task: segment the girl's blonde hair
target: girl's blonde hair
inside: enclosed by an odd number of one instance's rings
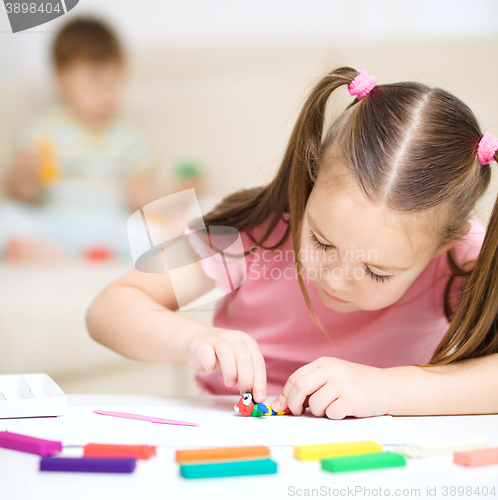
[[[480,165],[477,158],[477,147],[482,134],[473,112],[460,100],[444,90],[413,82],[378,85],[359,102],[356,98],[324,134],[325,111],[328,98],[336,89],[349,85],[358,74],[353,68],[343,67],[333,71],[320,80],[311,92],[302,109],[293,130],[280,168],[275,178],[268,186],[239,191],[227,197],[203,218],[207,226],[231,226],[241,231],[248,231],[269,220],[267,232],[257,241],[248,234],[256,246],[272,250],[282,246],[291,233],[299,282],[306,303],[319,327],[324,331],[308,297],[300,271],[298,230],[308,199],[327,152],[338,152],[355,179],[367,195],[394,210],[432,214],[432,209],[445,207],[448,221],[436,228],[441,241],[459,238],[462,229],[476,203],[490,182],[491,174],[489,165]],[[494,265],[498,260],[498,200],[492,211],[482,249],[472,271],[461,267],[456,261],[451,250],[446,253],[452,274],[445,291],[445,313],[451,324],[435,351],[428,365],[435,366],[498,352],[497,318],[498,306],[498,272],[494,271]],[[290,214],[288,225],[282,239],[270,248],[263,244],[281,220],[284,211]],[[450,289],[456,276],[465,278],[457,310],[450,310]]]

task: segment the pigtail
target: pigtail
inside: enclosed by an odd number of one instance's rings
[[[268,186],[247,190],[241,190],[227,197],[203,218],[206,225],[227,225],[235,228],[241,232],[246,231],[256,247],[272,250],[284,244],[291,233],[299,283],[306,303],[319,328],[326,334],[312,307],[302,279],[302,265],[298,258],[299,248],[299,225],[303,216],[306,204],[317,176],[317,167],[322,149],[322,138],[327,100],[334,90],[350,84],[359,73],[354,69],[349,67],[342,67],[331,72],[321,79],[308,96],[294,127],[278,172],[275,178]],[[281,220],[284,212],[288,212],[290,216],[287,229],[281,240],[271,247],[265,247],[264,243]],[[257,242],[248,231],[268,220],[271,219],[264,235]]]
[[[448,330],[435,351],[428,365],[432,366],[443,365],[458,361],[490,355],[498,352],[498,201],[497,197],[488,223],[483,245],[470,276],[463,289],[458,307],[453,317]],[[498,153],[493,158],[498,162]]]
[[[324,125],[326,105],[329,97],[338,88],[350,84],[359,73],[350,67],[344,67],[333,71],[320,80],[310,94],[305,103],[293,130],[282,165],[290,174],[288,189],[288,194],[290,210],[290,224],[299,285],[309,310],[315,321],[324,334],[328,335],[313,309],[302,278],[302,264],[299,258],[299,225],[304,214],[306,203],[316,180],[318,163],[322,149],[321,145]]]

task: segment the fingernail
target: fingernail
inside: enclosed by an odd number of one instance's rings
[[[278,400],[275,400],[271,406],[273,410],[274,408],[277,411],[281,410],[280,409],[281,404],[280,403]]]
[[[265,397],[264,399],[264,393],[261,392],[257,393],[256,398],[257,399],[261,402],[264,401]]]
[[[237,380],[232,380],[228,382],[228,385],[235,385],[236,381]]]

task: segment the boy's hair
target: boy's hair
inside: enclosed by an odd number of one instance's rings
[[[329,169],[328,154],[333,153],[346,164],[353,177],[370,198],[395,210],[423,214],[434,235],[441,241],[459,238],[460,229],[489,184],[491,176],[490,166],[478,163],[477,150],[482,133],[473,112],[460,100],[444,90],[412,82],[378,85],[362,100],[355,99],[328,130],[324,131],[325,112],[328,99],[335,90],[349,85],[358,74],[354,68],[344,67],[333,71],[320,80],[308,97],[295,125],[279,170],[275,178],[268,186],[240,191],[229,196],[204,217],[205,225],[222,226],[226,225],[245,232],[269,220],[267,232],[257,242],[248,234],[256,246],[271,250],[283,245],[291,233],[300,287],[307,305],[318,326],[324,331],[308,297],[300,271],[298,230],[310,194],[321,170]],[[451,249],[447,254],[452,274],[445,291],[445,313],[451,324],[428,364],[437,365],[498,353],[498,271],[495,266],[498,256],[498,199],[490,218],[482,249],[472,271],[462,267],[455,261]],[[451,310],[450,289],[455,276],[468,278],[456,312]],[[287,229],[281,240],[271,247],[264,247],[264,243],[282,219],[284,211],[290,215]],[[441,214],[447,217],[434,217],[434,208]]]
[[[77,18],[64,25],[55,38],[52,49],[52,54],[54,63],[57,70],[61,69],[76,61],[106,62],[111,61],[122,62],[123,58],[123,51],[118,39],[112,29],[103,22],[99,20],[91,18]]]

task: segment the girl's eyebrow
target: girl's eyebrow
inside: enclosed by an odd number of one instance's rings
[[[378,264],[364,262],[363,264],[369,267],[374,267],[385,272],[405,271],[411,268],[409,267],[389,266],[385,266]],[[317,227],[316,222],[308,211],[307,215],[310,226],[313,226],[313,230],[322,238],[330,244],[330,245],[335,247],[335,245],[331,244],[329,240],[321,233]]]

